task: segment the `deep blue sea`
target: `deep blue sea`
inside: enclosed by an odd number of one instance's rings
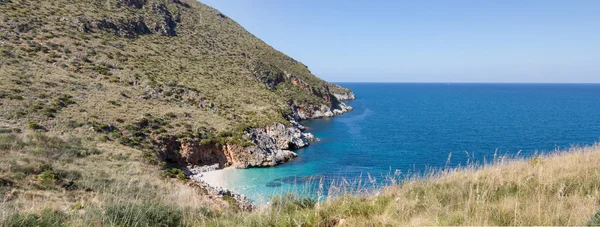
[[[225,187],[246,195],[257,203],[265,203],[271,196],[295,187],[299,188],[307,186],[294,186],[294,182],[307,185],[302,179],[313,176],[329,179],[337,178],[356,179],[370,175],[372,179],[382,181],[383,176],[396,173],[418,173],[434,168],[463,165],[469,160],[477,162],[493,159],[494,154],[524,157],[578,145],[589,145],[600,140],[600,84],[481,84],[379,83],[342,83],[341,85],[352,89],[358,99],[349,102],[355,111],[333,118],[320,119],[303,122],[320,141],[298,151],[299,157],[291,162],[272,168],[229,170],[224,173]]]

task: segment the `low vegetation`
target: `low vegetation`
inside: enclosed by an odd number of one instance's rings
[[[326,104],[331,95],[329,88],[339,92],[344,89],[317,78],[306,66],[276,50],[246,31],[231,19],[214,9],[194,0],[110,0],[103,2],[92,0],[70,1],[66,0],[44,1],[0,0],[0,81],[0,126],[84,137],[95,137],[103,142],[119,143],[142,151],[147,162],[159,165],[168,160],[161,160],[158,154],[157,140],[177,139],[181,141],[220,145],[225,143],[246,146],[254,145],[243,133],[250,128],[263,127],[276,122],[289,124],[288,116],[292,113],[290,103],[309,105]]]
[[[204,216],[220,211],[234,210],[228,202],[209,196],[204,189],[189,184],[188,179],[176,169],[167,177],[159,167],[147,164],[140,151],[116,144],[100,142],[92,136],[86,139],[63,138],[44,132],[27,131],[23,133],[14,133],[4,129],[0,135],[0,226],[166,226],[174,226],[193,225]]]
[[[417,226],[440,225],[511,226],[550,225],[554,226],[575,225],[600,225],[600,168],[597,164],[600,160],[600,144],[590,147],[574,148],[528,159],[499,159],[494,163],[482,167],[477,165],[431,172],[425,176],[408,178],[393,185],[385,187],[374,195],[341,194],[320,203],[291,195],[275,199],[270,207],[258,212],[231,216],[227,215],[209,220],[210,225],[221,226]]]
[[[47,133],[31,131],[18,133],[3,129],[0,138],[0,223],[5,226],[354,226],[491,225],[600,225],[600,166],[600,145],[571,149],[526,159],[499,159],[495,162],[484,166],[470,165],[466,167],[434,171],[425,176],[402,178],[389,178],[395,183],[375,192],[359,193],[348,185],[338,184],[329,187],[332,196],[320,202],[314,197],[290,194],[274,198],[270,204],[251,212],[240,211],[233,200],[226,197],[220,199],[209,195],[202,189],[190,184],[180,169],[163,170],[146,162],[141,151],[111,143],[100,142],[95,138],[84,139],[62,138]]]
[[[122,127],[138,120],[146,114],[167,118],[172,127],[166,129],[173,135],[187,130],[182,123],[188,123],[192,129],[202,127],[213,128],[217,131],[232,131],[244,125],[263,126],[275,122],[285,123],[290,110],[289,102],[312,104],[325,103],[329,87],[338,92],[340,88],[315,77],[306,66],[276,50],[246,31],[231,19],[216,10],[194,0],[112,0],[101,2],[92,0],[72,1],[62,0],[37,2],[33,1],[0,1],[0,78],[4,82],[0,84],[0,119],[10,121],[24,127],[26,122],[33,122],[49,131],[70,131],[69,122],[85,123],[94,121]],[[292,85],[292,77],[302,85]],[[89,133],[89,131],[77,128],[78,133]]]

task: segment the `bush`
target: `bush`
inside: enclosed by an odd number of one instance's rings
[[[273,198],[272,203],[272,209],[280,210],[286,213],[291,213],[299,210],[312,208],[316,205],[317,201],[315,198],[307,197],[302,198],[297,196],[296,194],[286,194],[286,195]]]
[[[118,102],[119,101],[112,100],[108,101],[109,103],[115,106],[120,106],[122,105]]]
[[[178,179],[183,181],[187,179],[187,177],[183,171],[177,168],[170,168],[172,169],[168,169],[164,170],[164,173],[165,177],[172,178],[173,178],[177,177]]]
[[[105,217],[109,226],[132,226],[130,227],[138,226],[142,227],[151,226],[182,226],[183,212],[176,207],[160,204],[147,203],[143,204],[116,204],[105,206]]]
[[[54,105],[58,107],[66,107],[68,106],[77,103],[72,99],[74,98],[70,95],[64,94],[60,94],[56,100],[55,99]]]
[[[1,223],[1,226],[34,226],[43,227],[66,226],[67,215],[59,211],[45,209],[40,214],[26,213],[16,213],[9,216],[6,220]]]
[[[84,126],[82,125],[86,125],[84,123],[80,123],[76,121],[72,120],[70,120],[67,122],[67,126],[71,128],[78,128]]]
[[[57,178],[56,174],[51,170],[47,170],[43,172],[36,177],[39,183],[45,186],[54,186],[56,182]]]
[[[28,124],[28,128],[34,130],[43,130],[44,128],[44,127],[35,122],[31,121],[30,121],[26,124]]]
[[[103,134],[99,136],[99,141],[102,142],[106,142],[110,140],[109,136],[105,134]]]
[[[596,212],[588,222],[587,225],[590,226],[600,226],[600,210]]]
[[[100,150],[94,148],[90,148],[84,147],[80,139],[74,138],[69,139],[66,141],[56,137],[50,137],[40,133],[32,134],[32,137],[30,141],[24,143],[24,146],[28,146],[28,150],[32,152],[56,159],[80,158],[90,156],[88,155],[101,154]]]
[[[177,118],[177,115],[175,114],[176,113],[170,112],[165,115],[165,116],[169,118]]]

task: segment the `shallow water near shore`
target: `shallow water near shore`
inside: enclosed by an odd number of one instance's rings
[[[227,169],[205,174],[209,183],[246,195],[256,204],[267,203],[272,196],[290,191],[313,193],[320,190],[326,192],[331,180],[359,180],[366,185],[381,185],[387,176],[400,173],[421,173],[431,168],[462,165],[470,161],[481,162],[493,159],[495,154],[500,155],[527,157],[542,152],[547,152],[576,145],[589,145],[600,139],[600,84],[473,84],[341,83],[355,92],[357,99],[348,103],[355,108],[352,112],[332,118],[311,120],[302,122],[320,141],[298,151],[299,157],[291,162],[273,168],[239,169]]]

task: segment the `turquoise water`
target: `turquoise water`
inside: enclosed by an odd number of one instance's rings
[[[367,174],[381,183],[385,176],[391,173],[419,173],[428,169],[465,164],[469,159],[480,162],[492,159],[494,154],[528,156],[541,152],[579,145],[591,145],[600,138],[600,85],[568,84],[403,84],[347,83],[342,85],[350,88],[355,92],[357,100],[349,102],[355,111],[334,118],[313,120],[303,122],[315,136],[322,140],[298,151],[299,158],[278,167],[227,171],[224,176],[226,187],[236,192],[245,194],[257,203],[265,203],[272,195],[294,188],[306,188],[305,177],[316,176],[326,180],[343,178],[348,179],[366,178]],[[301,185],[295,187],[294,182]]]

